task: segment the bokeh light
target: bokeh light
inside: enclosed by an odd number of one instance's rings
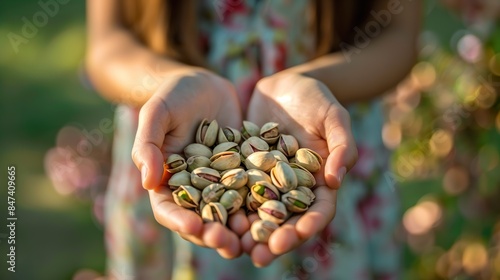
[[[475,63],[479,61],[483,56],[482,43],[480,39],[476,36],[472,34],[467,34],[459,39],[457,47],[458,54],[466,61],[470,63]]]
[[[417,235],[425,234],[440,221],[442,215],[442,211],[440,207],[436,202],[429,200],[418,203],[418,204],[413,207],[409,208],[405,213],[403,217],[403,224],[405,228],[410,234]]]
[[[446,192],[451,195],[457,195],[465,191],[469,184],[469,177],[468,172],[466,168],[459,166],[455,166],[457,167],[452,167],[447,170],[443,178],[443,187]]]
[[[500,53],[497,53],[497,54],[491,57],[489,63],[489,69],[494,75],[499,76],[500,76]]]
[[[402,135],[401,127],[399,124],[393,123],[387,123],[383,125],[382,134],[382,138],[384,143],[386,147],[390,149],[394,149],[401,143]]]
[[[430,87],[435,83],[436,79],[436,71],[434,67],[431,63],[427,62],[420,62],[414,66],[411,72],[411,78],[417,87],[422,90],[428,89]]]
[[[462,258],[462,265],[466,273],[473,275],[477,273],[483,269],[487,265],[488,259],[488,253],[486,249],[483,244],[476,242],[469,244],[465,247]]]
[[[443,157],[447,156],[453,147],[453,139],[452,135],[449,131],[441,130],[443,129],[438,129],[438,130],[434,132],[429,142],[430,149],[433,154],[439,157]]]

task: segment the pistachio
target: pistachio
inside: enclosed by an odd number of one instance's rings
[[[201,196],[200,191],[195,188],[191,186],[185,185],[180,185],[179,188],[172,193],[173,197],[175,203],[185,208],[195,208],[198,206]]]
[[[188,145],[184,148],[184,153],[187,159],[188,158],[194,156],[203,156],[208,158],[212,157],[212,150],[206,146],[202,144],[197,143],[193,143]]]
[[[217,202],[223,194],[225,192],[225,188],[224,185],[217,183],[212,183],[203,189],[202,194],[202,198],[205,203],[213,202]]]
[[[279,141],[277,143],[277,150],[281,151],[286,157],[293,157],[298,149],[299,149],[299,145],[296,139],[296,138],[291,135],[282,134],[280,137]]]
[[[302,192],[308,196],[311,202],[312,203],[315,199],[316,197],[312,190],[310,188],[302,186],[298,186],[296,190]]]
[[[262,171],[257,169],[248,169],[246,172],[248,176],[247,187],[252,187],[256,182],[261,181],[266,181],[270,183],[272,182],[272,181],[269,175]]]
[[[211,163],[210,159],[204,156],[198,155],[197,155],[189,157],[186,161],[187,165],[187,170],[190,172],[199,167],[209,167]]]
[[[186,162],[183,157],[177,154],[171,154],[167,159],[164,164],[164,168],[167,172],[172,173],[176,173],[186,169],[187,165]]]
[[[280,161],[278,161],[275,166],[270,173],[272,182],[280,192],[285,193],[296,188],[297,186],[297,179],[296,175],[291,167],[287,163]]]
[[[214,145],[218,134],[219,128],[218,124],[216,120],[214,120],[209,123],[207,119],[204,119],[200,124],[197,131],[196,136],[196,142],[200,144],[202,144],[208,147],[210,147]]]
[[[241,140],[241,132],[236,129],[230,127],[227,127],[223,128],[219,128],[218,139],[218,143],[231,142],[239,143]]]
[[[228,214],[226,210],[223,205],[217,202],[211,202],[209,203],[208,203],[202,208],[201,215],[204,222],[218,222],[224,225],[226,224],[227,220]]]
[[[298,187],[299,186],[303,186],[309,188],[311,188],[316,185],[316,181],[314,175],[305,168],[295,163],[291,163],[290,166],[294,172],[297,178]]]
[[[215,155],[210,158],[212,162],[210,165],[211,168],[221,171],[236,168],[240,166],[241,162],[239,153],[230,151],[226,151],[228,152],[222,152]]]
[[[309,171],[313,173],[319,171],[323,162],[323,160],[319,154],[312,150],[307,148],[301,148],[299,149],[298,149],[295,155],[295,162],[305,168]]]
[[[218,183],[220,179],[220,175],[219,172],[213,169],[205,167],[200,167],[195,169],[194,169],[192,173],[191,174],[191,182],[193,186],[201,190],[209,185],[213,183]]]
[[[258,220],[254,221],[250,229],[253,240],[257,242],[262,242],[267,243],[270,236],[279,226],[279,225],[271,221],[267,220]]]
[[[244,186],[238,189],[235,190],[240,194],[240,196],[243,198],[247,198],[245,197],[249,194],[250,190],[248,187]]]
[[[247,139],[251,137],[252,136],[259,136],[260,130],[260,129],[257,125],[252,122],[248,121],[243,121],[243,125],[241,131],[242,137],[245,139]]]
[[[275,157],[277,161],[282,161],[288,163],[289,163],[289,162],[286,156],[281,152],[277,150],[270,150],[270,153]]]
[[[172,175],[168,182],[168,184],[171,190],[176,190],[179,186],[184,185],[191,185],[191,182],[190,173],[184,170],[181,171],[176,173]]]
[[[231,151],[239,153],[239,147],[237,143],[233,142],[223,142],[225,143],[221,143],[214,147],[213,151],[213,155],[215,155],[219,153],[227,151]]]
[[[273,122],[269,122],[265,124],[264,124],[260,130],[260,135],[261,139],[262,139],[269,144],[273,144],[277,142],[280,136],[280,134],[278,128],[278,123]]]
[[[243,199],[241,195],[235,190],[226,190],[220,198],[219,202],[224,206],[228,213],[228,214],[232,214],[239,210],[243,202]]]
[[[276,164],[276,160],[273,155],[269,152],[255,152],[247,157],[245,160],[245,165],[247,169],[257,169],[261,170],[265,172],[269,172],[275,165]]]
[[[246,185],[246,184],[248,180],[248,176],[246,172],[242,168],[239,168],[235,169],[229,170],[223,174],[220,180],[220,183],[226,186],[227,189],[237,189],[241,188]]]
[[[280,196],[278,189],[272,184],[268,182],[264,181],[259,181],[254,185],[252,186],[250,190],[252,195],[253,195],[258,202],[263,203],[268,200],[279,200]]]
[[[253,136],[245,140],[241,145],[241,153],[244,158],[248,157],[250,154],[261,151],[268,151],[269,149],[269,145],[263,140],[257,137]]]
[[[312,202],[309,196],[303,192],[297,190],[293,190],[283,195],[281,200],[285,205],[288,211],[295,213],[300,213],[306,211]]]
[[[263,220],[268,220],[275,223],[279,225],[283,223],[287,217],[287,211],[285,206],[282,202],[275,200],[271,200],[264,202],[258,209],[258,213],[259,217]]]
[[[262,203],[261,203],[255,199],[251,192],[249,192],[246,197],[246,206],[249,211],[257,212],[258,207],[260,207]]]

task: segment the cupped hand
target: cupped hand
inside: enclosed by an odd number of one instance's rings
[[[313,190],[317,198],[310,209],[300,216],[295,216],[290,219],[272,234],[267,244],[255,243],[248,231],[242,238],[243,249],[250,254],[255,266],[266,266],[279,256],[297,247],[312,237],[327,226],[334,217],[336,209],[336,195],[345,174],[355,163],[357,159],[357,149],[351,131],[349,114],[336,99],[327,87],[318,80],[298,74],[280,73],[263,79],[257,85],[250,102],[247,119],[259,125],[269,121],[274,121],[280,124],[279,130],[283,133],[290,134],[296,137],[301,147],[306,147],[314,150],[322,157],[324,162],[321,170],[316,173],[317,187]],[[254,214],[249,217],[250,223],[259,218]]]
[[[241,255],[240,237],[249,227],[248,219],[242,211],[232,216],[229,221],[229,228],[225,227],[218,223],[210,223],[204,224],[199,215],[192,211],[178,206],[172,199],[171,191],[166,184],[171,174],[163,171],[163,163],[167,156],[173,153],[182,153],[183,148],[193,141],[197,125],[205,118],[218,121],[221,126],[241,127],[241,111],[235,90],[231,83],[206,70],[199,70],[193,67],[193,70],[174,73],[165,78],[162,85],[157,91],[140,109],[138,128],[132,152],[132,159],[141,172],[143,187],[148,190],[152,207],[156,220],[162,225],[177,233],[185,239],[198,245],[216,249],[220,255],[226,258],[233,258]]]

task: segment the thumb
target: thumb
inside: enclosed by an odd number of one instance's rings
[[[155,106],[154,102],[147,102],[141,109],[139,116],[139,120],[138,127],[132,151],[132,158],[135,164],[141,173],[142,184],[144,188],[150,190],[155,188],[161,184],[164,171],[163,165],[164,157],[161,149],[165,136],[165,127],[168,127],[165,123],[167,120],[165,112],[159,109],[162,106]]]
[[[338,107],[330,111],[325,120],[325,132],[329,153],[325,166],[325,179],[327,186],[334,189],[338,189],[341,185],[345,175],[350,168],[356,163],[358,154],[355,141],[351,132],[350,115],[343,107],[338,106]]]

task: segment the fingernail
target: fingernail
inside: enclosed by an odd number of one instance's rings
[[[346,167],[342,167],[338,170],[337,177],[339,183],[339,187],[342,184],[344,177],[346,174]]]
[[[146,165],[144,163],[141,169],[141,179],[143,187],[144,187],[147,176],[148,169]]]

